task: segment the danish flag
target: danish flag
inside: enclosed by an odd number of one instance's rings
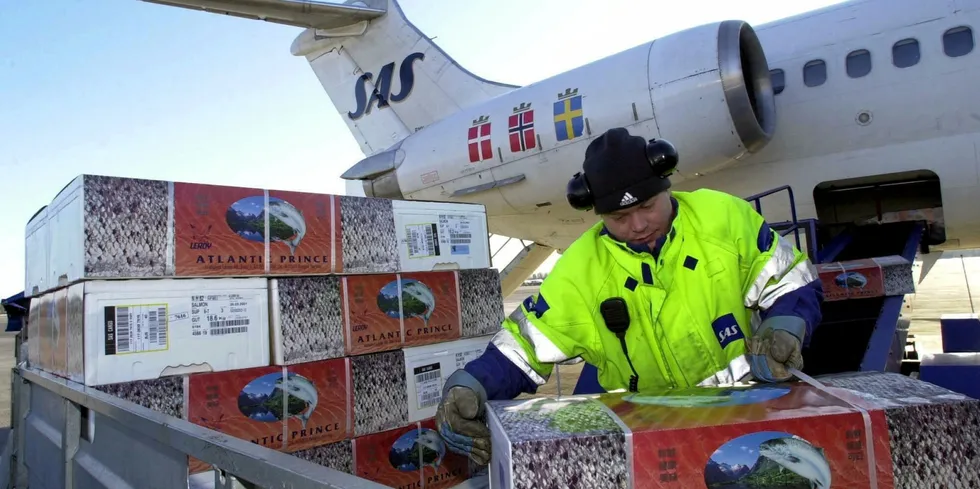
[[[490,137],[491,131],[491,123],[488,121],[481,123],[479,120],[474,122],[474,126],[468,129],[468,138],[469,162],[476,162],[492,158],[492,150]]]
[[[533,121],[533,110],[529,110],[509,116],[509,134],[510,148],[512,152],[521,152],[535,147],[535,137]]]

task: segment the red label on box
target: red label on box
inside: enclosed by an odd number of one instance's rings
[[[292,452],[347,439],[352,413],[347,359],[339,358],[291,366],[287,371],[288,380],[283,378],[283,368],[278,366],[263,367],[190,375],[188,395],[188,420],[195,424],[276,450]],[[206,470],[205,463],[191,457],[191,474]]]
[[[174,189],[175,275],[180,276],[251,275],[263,274],[265,270],[265,190],[176,182]]]
[[[283,407],[286,400],[284,390],[279,387],[282,376],[282,367],[270,366],[220,372],[189,375],[187,410],[189,422],[276,450],[283,448]],[[207,466],[200,460],[189,457],[189,473],[196,473],[207,470]]]
[[[281,449],[283,445],[283,427],[284,405],[287,401],[282,382],[282,367],[270,366],[190,375],[188,394],[188,420],[192,423],[264,446],[271,449]]]
[[[346,329],[346,349],[348,355],[352,355],[400,349],[402,342],[397,276],[393,274],[377,274],[375,275],[353,275],[344,277],[345,298],[342,303],[344,309]]]
[[[339,273],[341,269],[336,265],[342,258],[341,218],[339,201],[331,195],[270,190],[268,203],[269,225],[270,270],[271,274],[314,274]]]
[[[405,346],[416,346],[449,341],[460,338],[461,332],[460,306],[456,273],[452,271],[441,271],[437,272],[401,273],[402,314],[404,318]]]
[[[286,451],[293,452],[331,443],[345,439],[352,428],[353,398],[349,394],[350,390],[349,363],[347,358],[332,359],[295,365],[288,367],[289,378],[287,385],[290,413],[286,421],[287,431]]]
[[[840,300],[852,298],[864,298],[880,296],[884,295],[884,285],[882,271],[878,263],[871,259],[863,259],[850,261],[828,263],[817,265],[818,272],[824,291],[824,299],[828,301]]]
[[[431,418],[421,423],[356,438],[353,443],[356,476],[395,488],[414,488],[438,489],[450,487],[460,484],[468,478],[469,474],[468,462],[466,458],[449,451],[444,442],[434,428],[434,422]]]
[[[888,429],[882,410],[871,411],[875,463],[869,464],[870,454],[863,415],[843,400],[806,385],[742,388],[704,388],[676,390],[667,395],[600,396],[601,400],[632,430],[634,487],[819,487],[868,488],[870,467],[876,465],[875,477],[882,488],[893,485]]]

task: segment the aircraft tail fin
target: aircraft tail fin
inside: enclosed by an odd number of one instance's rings
[[[352,0],[336,1],[314,0],[142,0],[153,3],[306,28],[292,43],[291,52],[308,60],[316,76],[366,155],[370,156],[386,149],[410,134],[461,109],[510,91],[519,87],[485,80],[471,73],[459,65],[407,19],[396,0]]]
[[[365,5],[375,11],[383,10],[384,14],[368,20],[352,14],[346,23],[338,16],[333,23],[342,25],[328,29],[310,28],[301,33],[292,44],[292,53],[307,59],[320,83],[366,155],[375,154],[388,148],[408,135],[461,109],[513,90],[518,86],[498,83],[478,77],[459,65],[407,19],[396,0],[348,0],[346,4]]]

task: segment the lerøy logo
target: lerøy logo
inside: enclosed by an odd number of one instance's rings
[[[362,74],[357,81],[355,89],[356,109],[352,112],[348,112],[348,117],[352,120],[356,120],[370,113],[372,105],[376,102],[378,108],[388,107],[390,102],[399,102],[406,99],[411,93],[414,86],[414,74],[413,61],[418,60],[424,60],[424,53],[414,52],[403,58],[399,71],[400,91],[391,95],[392,81],[396,63],[392,62],[383,66],[374,82],[374,88],[369,97],[368,92],[368,82],[372,80],[373,74],[369,72]]]

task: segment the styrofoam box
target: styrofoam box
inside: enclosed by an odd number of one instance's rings
[[[86,279],[193,278],[213,277],[300,276],[340,273],[383,273],[491,268],[487,219],[483,205],[396,200],[93,175],[76,176],[26,227],[26,294],[32,296]],[[267,233],[256,233],[255,229],[267,229]]]
[[[392,205],[399,252],[400,271],[424,271],[450,269],[474,269],[491,267],[487,218],[483,207],[470,204],[458,204],[412,201],[393,200]]]
[[[408,404],[409,422],[416,422],[435,416],[445,382],[451,374],[483,354],[493,336],[488,335],[448,342],[402,349],[405,361]]]
[[[47,207],[45,206],[34,215],[28,223],[25,229],[25,283],[24,290],[25,296],[29,297],[37,293],[48,289],[47,280],[48,259],[50,242],[47,238]]]
[[[220,278],[216,279],[183,279],[87,281],[68,288],[69,311],[73,309],[72,301],[82,301],[84,318],[81,322],[69,312],[67,361],[69,379],[91,386],[198,372],[224,371],[270,365],[267,279],[261,278]],[[84,358],[74,355],[79,341],[84,342]]]

